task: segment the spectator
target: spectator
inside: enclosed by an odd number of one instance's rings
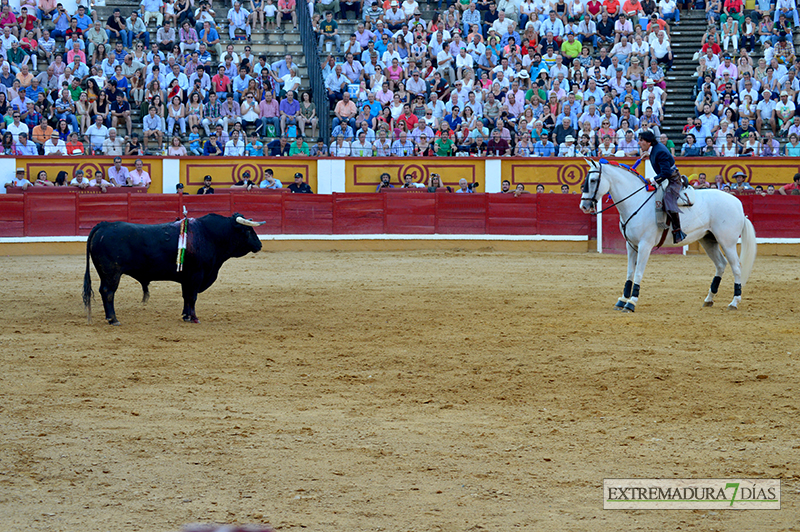
[[[146,146],[151,138],[155,138],[158,147],[162,146],[164,131],[163,118],[156,115],[156,108],[152,105],[148,110],[148,115],[145,116],[143,122],[143,140]],[[204,119],[204,126],[209,137],[208,126],[207,126]]]
[[[228,11],[227,16],[229,31],[229,36],[232,41],[236,39],[235,33],[236,29],[244,31],[248,42],[251,42],[250,12],[246,9],[242,8],[241,3],[237,0],[233,1],[233,7]]]
[[[303,175],[299,172],[294,175],[294,183],[290,184],[288,188],[292,193],[306,193],[311,194],[313,193],[309,185],[303,181]]]
[[[103,141],[102,148],[102,153],[107,156],[118,156],[123,154],[124,146],[124,139],[118,137],[116,128],[111,127],[108,131],[108,138]]]
[[[158,29],[156,35],[156,42],[160,51],[167,53],[172,50],[177,40],[177,35],[175,30],[171,25],[170,21],[165,21],[163,26]]]
[[[119,8],[115,8],[112,14],[107,20],[105,30],[108,37],[108,41],[115,39],[124,45],[128,44],[128,33],[126,20],[121,16],[121,12]]]
[[[157,27],[161,27],[163,22],[163,16],[164,6],[162,0],[142,0],[141,5],[143,14],[143,22],[146,26],[151,19],[155,18]]]
[[[778,193],[782,195],[796,195],[800,194],[800,173],[796,173],[793,178],[793,183],[788,184],[783,186],[778,189]],[[20,169],[18,167],[17,172],[19,173]]]
[[[124,121],[127,128],[127,133],[130,137],[132,131],[131,110],[128,102],[124,100],[124,93],[117,91],[116,99],[110,106],[111,126],[116,127]]]
[[[94,173],[94,178],[88,180],[88,187],[99,187],[104,194],[107,190],[107,188],[113,186],[111,183],[104,178],[103,172],[98,170]],[[87,179],[92,176],[90,173],[87,173]]]
[[[219,59],[222,55],[219,35],[216,29],[212,27],[210,22],[207,20],[203,22],[203,27],[199,34],[199,40],[202,50],[202,45],[205,45],[206,49],[210,51],[212,50]]]
[[[289,134],[289,137],[298,136],[297,130],[298,118],[300,115],[300,102],[294,99],[294,94],[292,91],[288,91],[285,99],[281,101],[279,108],[280,108],[280,128],[281,134],[287,134],[287,125],[294,126],[295,128],[295,135]]]
[[[91,186],[89,179],[85,177],[83,169],[76,169],[74,178],[69,182],[69,186],[76,187],[80,189],[85,189]]]
[[[267,147],[269,151],[269,155],[273,157],[278,156],[288,156],[291,148],[289,141],[287,136],[283,135],[276,139],[275,139],[268,144]]]
[[[108,170],[108,181],[114,186],[120,187],[125,186],[130,186],[131,182],[130,173],[128,169],[122,166],[122,162],[121,157],[115,157],[113,160],[113,165]]]
[[[218,101],[217,93],[212,91],[208,94],[209,101],[204,107],[202,125],[205,131],[207,138],[211,136],[210,126],[224,126],[225,121],[222,115],[221,105]]]
[[[298,134],[295,138],[295,141],[291,145],[289,153],[290,156],[309,156],[310,154],[309,148],[302,135]]]
[[[202,195],[214,194],[214,188],[210,185],[212,185],[212,178],[209,174],[204,177],[204,182],[202,187],[198,189],[197,194]]]
[[[331,11],[327,11],[325,14],[325,20],[320,25],[321,32],[319,38],[318,46],[320,55],[321,53],[322,55],[325,42],[329,41],[333,41],[336,47],[336,53],[341,56],[341,38],[338,32],[338,23],[333,19]],[[334,0],[337,5],[339,0]]]
[[[5,183],[5,188],[10,188],[17,187],[22,188],[23,191],[27,190],[30,186],[34,185],[26,178],[24,169],[17,167],[15,175],[10,182]]]
[[[296,0],[278,0],[277,5],[277,13],[276,11],[277,26],[280,30],[283,18],[291,18],[293,25],[293,29],[297,31],[298,25],[297,26]],[[346,18],[343,15],[342,18]]]
[[[204,145],[203,155],[208,157],[209,156],[222,156],[224,153],[224,146],[217,137],[216,132],[211,132],[208,139]]]
[[[84,155],[85,153],[84,145],[79,141],[78,132],[71,132],[68,136],[66,146],[68,155],[73,156],[77,156]]]
[[[242,119],[240,106],[234,99],[232,93],[228,93],[226,101],[221,106],[220,111],[223,122],[223,128],[226,134],[232,125],[237,123],[241,124]]]
[[[758,155],[762,157],[775,157],[780,155],[780,143],[774,139],[773,131],[767,131],[761,144],[761,149]]]
[[[224,65],[219,65],[217,73],[211,79],[212,89],[217,95],[219,99],[225,99],[229,94],[233,98],[232,87],[232,83],[230,79],[226,74]]]
[[[142,159],[137,158],[134,163],[135,169],[129,172],[131,186],[149,188],[152,181],[149,173],[143,170],[144,165]]]
[[[96,153],[103,153],[103,148],[105,140],[109,137],[109,129],[103,124],[103,116],[99,114],[94,115],[95,123],[88,127],[83,137],[87,140],[91,150]]]
[[[144,48],[150,48],[150,34],[143,19],[138,17],[138,13],[136,11],[132,11],[130,16],[126,22],[126,28],[128,37],[128,41],[126,45],[128,49],[132,48],[134,39],[143,43]]]
[[[276,137],[280,129],[280,112],[279,103],[273,97],[271,92],[266,92],[263,99],[259,105],[259,121],[258,126],[259,130],[263,136]],[[268,128],[270,125],[272,129],[271,134]]]
[[[38,156],[38,149],[34,142],[30,141],[28,138],[28,133],[24,132],[20,132],[18,136],[18,140],[15,147],[18,155],[23,156]]]
[[[282,183],[277,179],[274,176],[273,170],[269,168],[265,170],[263,180],[259,183],[259,188],[266,189],[282,189]]]
[[[180,96],[172,97],[171,103],[167,109],[168,114],[167,123],[167,135],[173,135],[176,124],[180,127],[180,131],[181,135],[185,135],[186,131],[186,110],[184,105]]]
[[[245,145],[244,141],[240,139],[239,131],[232,131],[230,139],[225,145],[224,151],[224,155],[227,156],[240,157],[245,156]]]
[[[344,134],[340,133],[333,135],[335,139],[331,144],[329,152],[332,157],[346,157],[351,155],[351,149],[350,142],[346,140]]]

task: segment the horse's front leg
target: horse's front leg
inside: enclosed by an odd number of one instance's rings
[[[631,296],[625,306],[624,310],[627,312],[634,312],[638,300],[641,281],[654,244],[639,242],[636,264],[633,276],[633,284],[631,292]]]
[[[626,282],[623,291],[623,296],[619,298],[614,308],[621,311],[624,310],[632,294],[634,272],[636,265],[638,252],[627,242],[627,248],[628,264]]]

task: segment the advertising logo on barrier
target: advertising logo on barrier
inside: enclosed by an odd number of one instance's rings
[[[604,510],[666,510],[670,509],[693,510],[706,509],[723,510],[727,509],[736,510],[780,510],[780,479],[604,479],[603,494]]]

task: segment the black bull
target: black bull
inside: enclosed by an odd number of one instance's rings
[[[126,274],[140,282],[143,289],[143,302],[147,301],[149,295],[148,284],[153,281],[174,281],[181,284],[184,303],[183,320],[198,323],[195,311],[196,296],[210,287],[216,279],[220,268],[227,259],[261,251],[262,245],[253,227],[261,224],[245,219],[239,213],[227,218],[213,213],[197,219],[189,219],[187,246],[182,272],[177,271],[177,257],[180,222],[155,225],[145,225],[120,222],[101,222],[92,229],[87,240],[87,260],[83,292],[83,300],[90,320],[92,292],[89,264],[90,256],[100,278],[100,292],[107,321],[114,326],[119,324],[114,311],[114,295],[122,275]]]

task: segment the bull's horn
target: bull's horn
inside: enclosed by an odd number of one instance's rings
[[[238,216],[235,221],[240,224],[253,227],[257,227],[262,225],[266,223],[267,222],[256,222],[250,219],[247,219],[241,216]]]

